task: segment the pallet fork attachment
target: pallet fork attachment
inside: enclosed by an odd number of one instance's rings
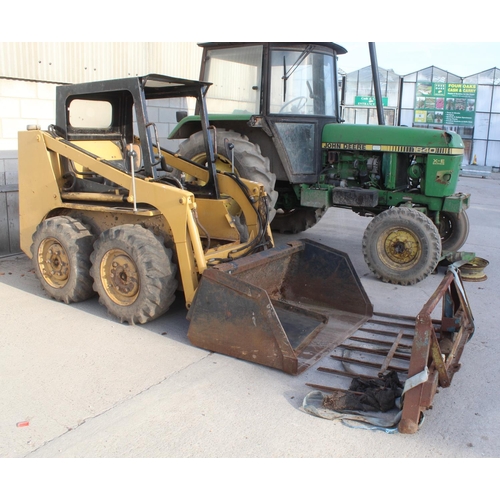
[[[318,390],[305,396],[303,410],[314,415],[334,420],[339,419],[348,425],[363,421],[362,427],[409,434],[416,433],[423,421],[424,411],[431,408],[438,387],[450,387],[453,377],[460,367],[460,359],[466,344],[474,334],[474,320],[457,264],[450,265],[446,274],[438,287],[416,317],[381,313],[375,313],[359,330],[336,349],[329,359],[335,366],[321,366],[316,370],[324,374],[352,378],[360,378],[366,381],[380,379],[390,372],[396,372],[404,386],[399,403],[400,410],[394,418],[380,414],[376,415],[372,413],[364,415],[351,410],[329,411],[324,404],[330,394],[345,394],[350,391],[323,384],[308,383],[307,385]],[[441,303],[441,313],[438,319],[435,313]],[[383,421],[391,423],[384,426]],[[341,369],[336,368],[340,363]]]

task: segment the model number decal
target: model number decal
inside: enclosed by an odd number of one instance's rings
[[[366,144],[330,142],[324,142],[321,146],[325,149],[375,151],[388,152],[422,154],[454,154],[458,155],[463,154],[463,150],[456,148],[427,147],[405,146],[376,145]]]
[[[442,153],[449,150],[448,148],[438,148],[420,147],[414,147],[412,152],[419,153],[430,153],[432,154],[437,153]]]

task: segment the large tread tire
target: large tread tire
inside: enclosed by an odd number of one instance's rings
[[[275,174],[271,172],[271,167],[269,158],[263,156],[261,152],[260,146],[249,141],[248,137],[240,134],[231,130],[221,129],[217,129],[217,149],[218,155],[224,158],[226,165],[230,164],[231,154],[226,150],[227,143],[232,143],[234,147],[234,166],[237,172],[240,177],[248,180],[261,183],[263,185],[267,195],[269,210],[269,221],[273,221],[276,211],[274,207],[278,198],[278,193],[275,189],[276,178]],[[197,158],[198,163],[204,163],[206,156],[204,158],[205,148],[203,132],[199,131],[192,135],[179,145],[179,153],[181,156],[191,160]]]
[[[302,207],[285,212],[282,212],[278,210],[271,224],[272,231],[283,234],[287,233],[292,234],[296,234],[307,230],[317,224],[325,213],[327,209],[318,209],[310,207]]]
[[[161,239],[157,237],[149,230],[139,225],[126,224],[114,227],[103,232],[94,245],[94,251],[91,255],[91,274],[94,280],[94,289],[98,293],[100,303],[104,305],[110,313],[122,322],[133,324],[143,324],[157,318],[166,312],[174,300],[177,287],[176,273],[178,268],[172,261],[172,250],[166,248]]]
[[[441,239],[436,227],[426,215],[414,209],[402,207],[388,209],[376,216],[366,228],[363,239],[363,252],[365,260],[370,270],[382,281],[399,285],[412,285],[424,279],[435,270],[441,256]]]
[[[468,238],[469,230],[469,220],[466,212],[462,211],[460,214],[448,212],[441,212],[440,219],[439,232],[441,237],[442,249],[443,254],[446,254],[459,251]]]
[[[79,221],[67,216],[59,216],[44,220],[38,227],[33,237],[33,242],[30,249],[32,254],[32,261],[36,275],[45,291],[54,299],[69,304],[87,300],[94,295],[93,282],[90,272],[90,255],[92,251],[94,238],[88,229]]]

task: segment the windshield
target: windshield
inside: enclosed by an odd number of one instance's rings
[[[304,51],[280,50],[273,50],[271,60],[271,80],[270,113],[275,114],[297,114],[331,116],[337,116],[337,97],[335,54],[329,54],[312,52],[312,48],[307,47]]]
[[[257,46],[227,48],[208,51],[204,80],[213,83],[207,95],[207,106],[210,113],[249,114],[259,114],[260,100],[260,90],[262,62],[262,46]]]

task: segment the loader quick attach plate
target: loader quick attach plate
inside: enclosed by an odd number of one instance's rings
[[[318,243],[307,240],[300,240],[207,269],[204,273],[187,317],[190,321],[188,337],[193,345],[212,351],[272,367],[294,375],[302,372],[350,336],[372,316],[373,308],[347,255]]]

